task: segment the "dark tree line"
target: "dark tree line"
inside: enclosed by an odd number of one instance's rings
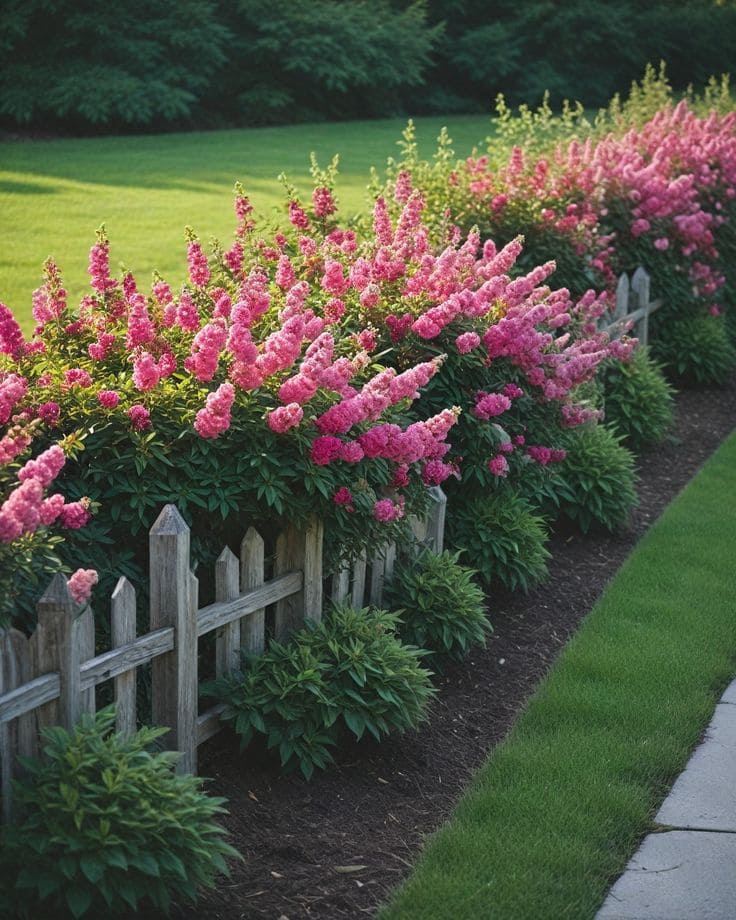
[[[496,93],[503,91],[508,101],[537,103],[548,88],[554,101],[577,97],[588,106],[600,105],[641,75],[645,64],[665,59],[673,85],[702,84],[710,74],[728,71],[736,38],[736,4],[731,0],[611,0],[418,0],[155,0],[125,0],[112,4],[89,0],[0,0],[0,122],[7,128],[19,125],[69,131],[211,127],[432,112],[488,111]]]

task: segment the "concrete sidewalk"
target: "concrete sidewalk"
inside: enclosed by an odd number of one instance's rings
[[[657,814],[656,823],[667,829],[648,835],[612,889],[595,920],[734,920],[736,916],[736,680],[721,698],[702,744],[697,748]]]

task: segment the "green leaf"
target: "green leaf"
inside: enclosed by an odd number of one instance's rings
[[[80,860],[80,865],[83,873],[92,884],[96,884],[104,874],[105,868],[104,863],[96,856],[91,856],[82,856]]]
[[[88,888],[84,888],[77,886],[72,886],[65,891],[65,898],[68,906],[75,918],[83,916],[89,908],[92,902],[92,893]]]

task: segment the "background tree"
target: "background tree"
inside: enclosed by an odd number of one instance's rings
[[[4,59],[0,77],[0,113],[16,123],[77,130],[91,126],[165,124],[188,117],[224,61],[229,32],[219,19],[215,0],[133,0],[112,4],[81,0],[3,0],[0,21],[0,53]]]

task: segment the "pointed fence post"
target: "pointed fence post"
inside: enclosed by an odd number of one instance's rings
[[[113,649],[127,644],[136,638],[136,593],[134,587],[126,577],[120,577],[111,597],[111,637]],[[114,678],[114,696],[116,707],[116,730],[127,736],[134,734],[137,726],[136,711],[136,668],[132,669]]]
[[[642,318],[638,322],[636,328],[636,335],[641,345],[646,346],[648,343],[648,332],[650,305],[650,277],[644,268],[640,266],[637,268],[632,277],[631,288],[635,295],[636,307],[644,311]]]
[[[60,697],[38,709],[38,723],[40,728],[59,724],[70,729],[76,724],[83,710],[82,699],[80,666],[87,657],[83,634],[88,623],[81,617],[75,619],[76,605],[70,594],[65,576],[57,572],[37,604],[38,624],[31,640],[34,671],[39,676],[51,672],[58,672],[60,676]]]
[[[152,631],[164,627],[175,627],[174,650],[155,658],[152,663],[152,711],[154,724],[171,728],[162,740],[168,748],[182,752],[176,768],[178,773],[195,773],[196,769],[198,684],[197,667],[197,609],[198,598],[189,568],[190,550],[190,530],[173,504],[165,506],[149,533],[150,571],[150,627]]]
[[[440,486],[433,486],[429,491],[432,504],[428,515],[427,526],[427,545],[436,553],[442,553],[444,546],[444,534],[447,502],[447,498]]]
[[[261,586],[264,582],[264,566],[265,556],[263,539],[253,527],[249,527],[241,542],[240,555],[240,589],[243,593]],[[249,654],[259,655],[265,650],[265,608],[262,608],[241,621],[241,647],[244,653]]]
[[[219,628],[216,633],[216,676],[220,676],[238,669],[240,665],[241,627],[241,621],[236,620]],[[215,595],[216,601],[228,601],[238,599],[240,592],[239,560],[229,548],[225,546],[215,564]]]
[[[614,321],[617,321],[626,316],[629,311],[629,307],[630,285],[628,276],[624,272],[619,279],[616,290],[616,304],[614,314]]]

